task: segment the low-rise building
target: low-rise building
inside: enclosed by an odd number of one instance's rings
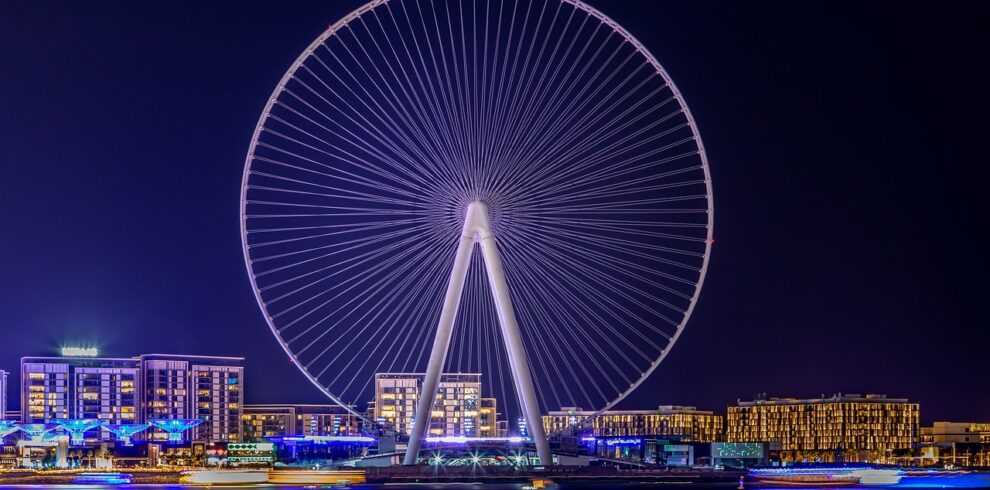
[[[976,466],[985,467],[990,466],[990,423],[954,422],[935,422],[932,426],[921,428],[922,457],[930,463],[946,463],[958,466]]]
[[[257,442],[274,437],[299,436],[361,436],[361,419],[349,411],[337,405],[317,404],[262,404],[260,405],[246,405],[243,410],[242,423],[244,430],[244,440]]]
[[[728,407],[726,426],[726,442],[776,442],[780,444],[782,461],[820,461],[824,462],[843,461],[862,462],[888,461],[902,453],[907,453],[919,446],[919,405],[904,399],[888,398],[884,395],[839,394],[834,396],[810,399],[780,398],[759,399],[751,401],[739,401],[737,405]]]
[[[565,407],[558,411],[552,411],[543,417],[544,428],[548,434],[571,433],[576,436],[613,437],[627,437],[646,436],[675,437],[679,440],[704,443],[715,442],[721,433],[723,426],[723,417],[715,414],[711,411],[699,410],[695,407],[666,405],[653,410],[611,410],[600,413],[572,407]]]

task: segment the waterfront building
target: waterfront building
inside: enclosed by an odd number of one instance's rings
[[[152,420],[202,419],[203,423],[186,434],[182,439],[215,442],[238,442],[242,438],[241,415],[243,375],[242,358],[152,354],[129,358],[99,358],[95,349],[65,348],[62,357],[23,357],[21,363],[21,410],[19,420],[25,424],[50,424],[59,419],[95,419],[106,425],[144,424]],[[154,441],[167,441],[168,434],[156,428],[138,436]],[[112,440],[111,434],[106,428],[85,433],[91,439]]]
[[[941,462],[961,466],[976,466],[985,467],[990,466],[990,423],[956,422],[944,422],[935,422],[932,426],[921,428],[922,458],[934,464]]]
[[[428,429],[428,436],[496,437],[500,435],[499,415],[495,398],[482,398],[482,375],[477,373],[443,373],[440,378],[436,401],[431,412],[431,419]],[[411,434],[417,401],[424,373],[377,373],[375,377],[375,398],[373,402],[374,420],[381,424],[388,424],[399,434]]]
[[[0,370],[0,420],[6,420],[7,414],[7,392],[8,374],[5,370]]]
[[[779,398],[759,399],[752,401],[739,401],[737,405],[728,407],[726,426],[726,442],[779,442],[783,461],[861,462],[889,460],[893,457],[919,446],[919,405],[904,399],[888,398],[884,395],[839,394],[834,396],[811,399]]]
[[[127,424],[136,422],[140,406],[139,392],[140,376],[140,365],[137,359],[85,357],[26,357],[21,359],[21,421],[26,424],[51,423],[57,419],[94,419],[106,424]],[[105,430],[88,432],[90,438],[108,438],[109,434]]]
[[[301,436],[361,436],[361,419],[352,413],[335,404],[320,404],[316,405],[300,404],[264,404],[262,405],[246,405],[243,410],[242,422],[245,441],[259,442],[272,437]]]
[[[595,416],[595,412],[573,407],[565,407],[558,411],[552,411],[543,417],[544,428],[548,434],[566,434],[583,437],[620,438],[649,436],[674,437],[682,441],[705,443],[715,442],[721,433],[723,426],[723,417],[715,414],[711,411],[699,410],[695,407],[666,405],[660,406],[655,410],[609,410]]]
[[[243,394],[242,389],[244,377],[243,358],[229,357],[182,355],[148,354],[139,357],[143,369],[144,391],[144,420],[163,419],[202,419],[203,423],[190,430],[190,439],[198,441],[221,442],[239,442],[243,440],[242,414]],[[164,440],[168,437],[162,430],[154,429],[148,433],[151,440]]]

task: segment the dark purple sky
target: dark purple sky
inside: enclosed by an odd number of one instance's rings
[[[985,240],[985,185],[976,175],[986,158],[985,16],[940,4],[915,9],[904,2],[767,4],[596,0],[591,2],[639,37],[674,77],[697,118],[709,155],[715,187],[717,241],[705,289],[688,329],[663,366],[623,406],[686,404],[723,411],[725,405],[760,392],[785,396],[816,396],[836,392],[883,392],[921,402],[923,420],[990,420]],[[87,3],[0,2],[0,308],[0,368],[16,372],[20,356],[51,354],[63,343],[96,343],[109,356],[161,352],[246,356],[249,402],[317,402],[322,398],[289,363],[267,329],[251,293],[241,257],[237,212],[240,179],[246,149],[260,110],[287,66],[324,28],[360,4],[343,0],[331,2],[107,2],[94,9]]]

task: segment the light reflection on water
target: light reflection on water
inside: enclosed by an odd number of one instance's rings
[[[969,473],[953,475],[906,476],[896,485],[870,487],[857,485],[845,487],[814,487],[810,486],[792,487],[752,484],[745,485],[746,490],[779,490],[789,488],[799,488],[806,490],[846,488],[865,489],[940,488],[990,489],[990,473]],[[626,483],[604,482],[580,482],[554,485],[547,490],[675,490],[689,488],[693,490],[723,490],[736,489],[737,483],[709,484],[675,483],[667,482],[642,482]],[[0,489],[35,489],[44,488],[84,490],[104,489],[111,490],[129,489],[152,490],[180,490],[192,488],[224,488],[288,490],[299,490],[313,488],[332,488],[328,487],[268,485],[244,485],[208,487],[204,485],[24,485],[0,485]],[[424,483],[420,484],[370,484],[354,485],[348,488],[354,490],[520,490],[524,484],[516,483]]]

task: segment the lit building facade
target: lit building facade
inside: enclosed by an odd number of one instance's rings
[[[885,461],[899,452],[912,450],[919,445],[919,405],[904,399],[888,398],[884,395],[839,394],[831,397],[814,399],[773,398],[765,400],[740,401],[737,406],[728,407],[726,435],[726,442],[776,442],[780,444],[781,458],[785,461]]]
[[[138,422],[140,407],[140,363],[137,359],[117,358],[24,357],[21,362],[22,403],[21,422],[26,423],[50,423],[54,419],[95,419],[107,424],[128,424]],[[86,435],[95,438],[108,438],[109,434],[95,431]]]
[[[990,466],[990,423],[952,422],[936,422],[930,427],[922,427],[921,432],[922,455],[932,463],[942,462],[959,466],[976,466],[985,467]]]
[[[482,398],[482,375],[477,373],[443,373],[440,378],[436,401],[431,411],[431,419],[428,429],[428,436],[448,436],[491,437],[500,436],[500,429],[505,427],[499,420],[496,400],[492,398]],[[400,434],[411,434],[419,394],[424,376],[422,373],[378,373],[375,377],[375,398],[372,404],[374,420],[381,424],[387,424]]]
[[[24,357],[21,362],[21,410],[19,419],[23,424],[50,423],[57,419],[97,419],[105,425],[136,424],[158,419],[202,419],[203,423],[185,435],[184,440],[219,442],[239,442],[243,436],[241,423],[243,374],[243,358],[149,354],[131,358],[72,357]],[[168,435],[159,429],[152,429],[137,437],[164,442]],[[105,429],[87,432],[87,438],[111,440],[111,434]]]
[[[595,412],[566,407],[543,416],[544,429],[548,434],[567,433],[578,436],[611,437],[675,437],[680,441],[689,442],[710,443],[718,440],[723,428],[723,417],[710,411],[699,410],[695,407],[675,406],[661,406],[654,410],[612,410],[603,412],[596,416]]]
[[[0,420],[5,420],[7,416],[7,392],[8,374],[6,371],[0,370]]]
[[[243,410],[242,421],[245,442],[259,442],[272,437],[301,436],[361,436],[361,419],[339,406],[333,405],[288,404],[286,405],[246,405]]]
[[[144,387],[144,420],[161,419],[202,419],[203,423],[189,431],[191,440],[217,442],[241,442],[243,438],[242,416],[243,412],[243,383],[244,377],[243,358],[227,357],[150,354],[140,356],[143,371]],[[164,440],[168,436],[156,428],[148,433],[153,440]]]

